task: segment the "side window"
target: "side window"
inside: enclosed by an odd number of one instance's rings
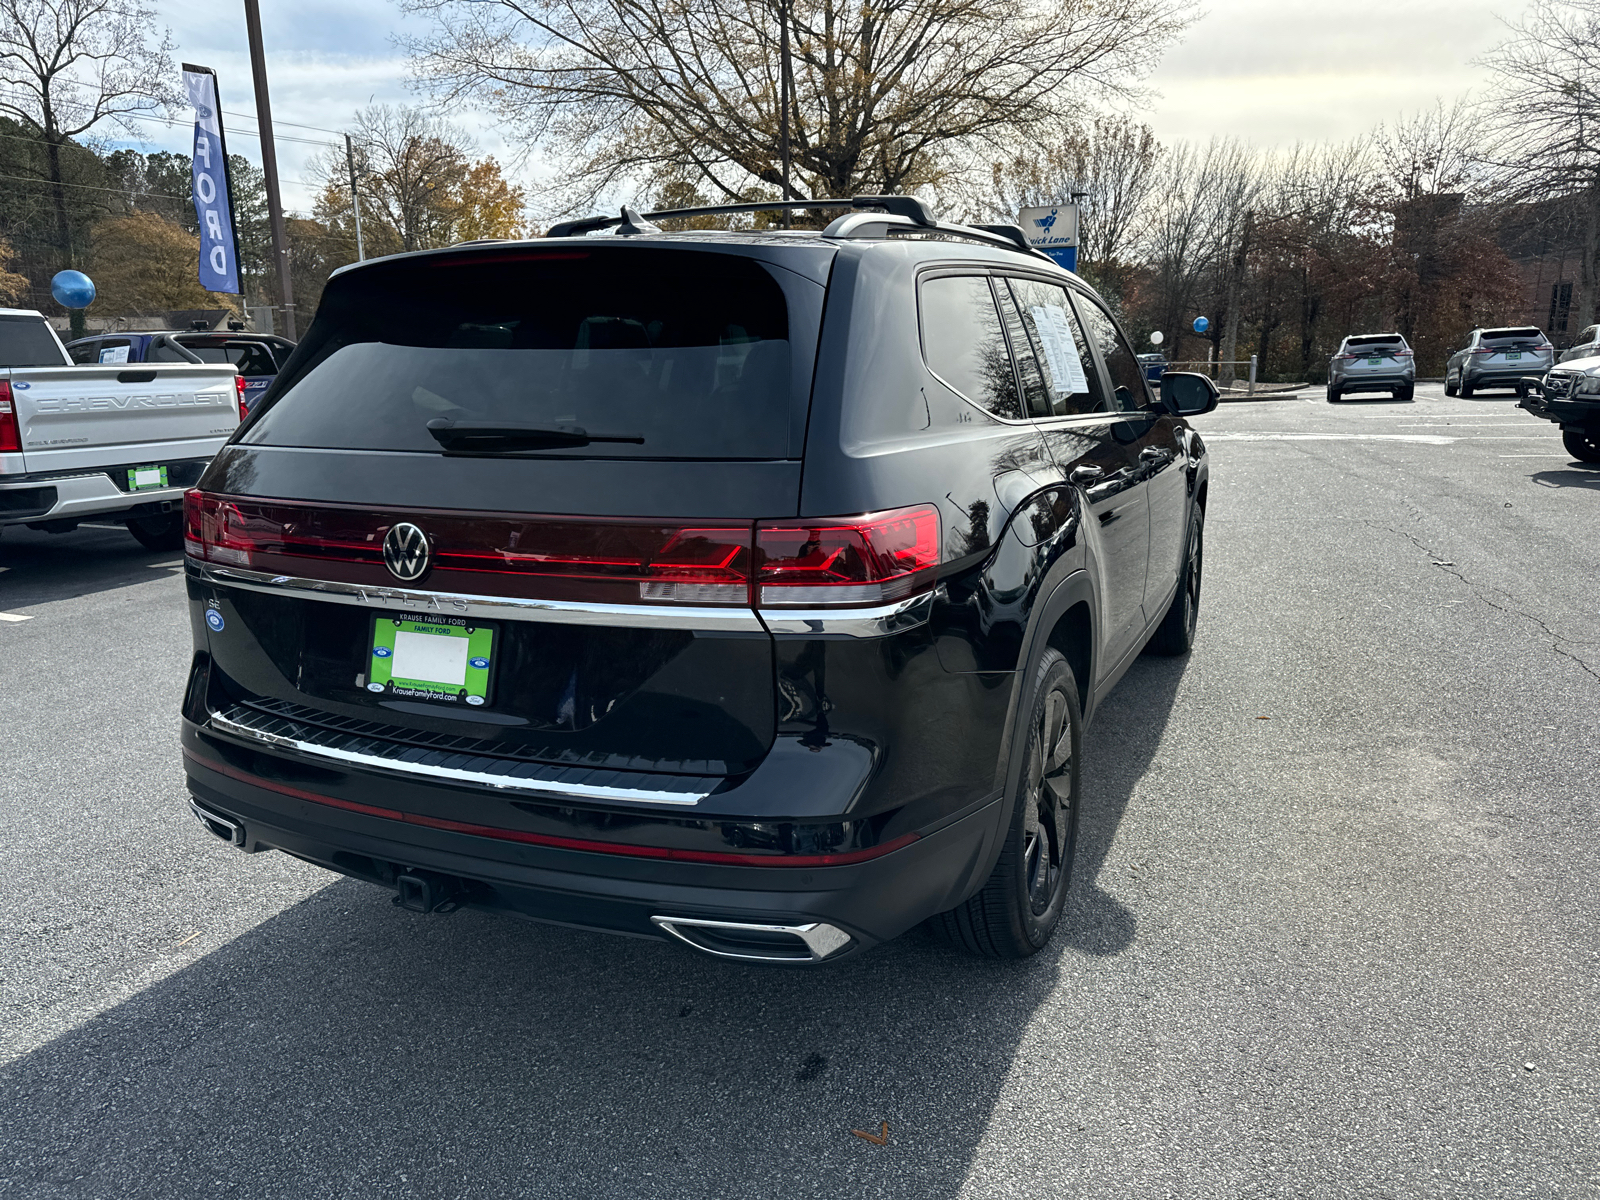
[[[1002,316],[1021,386],[1021,395],[1025,412],[1031,417],[1051,416],[1050,400],[1045,381],[1037,356],[1037,346],[1030,342],[1029,333],[1005,280],[997,278],[994,282]]]
[[[1011,359],[988,279],[980,276],[944,276],[925,280],[921,285],[919,313],[924,358],[931,371],[952,388],[983,409],[1003,418],[1019,419],[1023,416]]]
[[[96,361],[101,364],[124,363],[129,362],[131,345],[129,339],[105,339],[99,345],[99,349]]]
[[[1021,278],[1008,281],[1034,352],[1042,365],[1046,396],[1045,415],[1072,415],[1094,412],[1099,403],[1091,352],[1083,330],[1062,286]]]
[[[1151,402],[1144,375],[1133,352],[1118,330],[1111,316],[1096,303],[1081,295],[1076,298],[1091,338],[1099,349],[1109,377],[1103,390],[1109,393],[1109,406],[1112,411],[1136,411]]]
[[[69,356],[74,364],[87,365],[96,363],[99,344],[98,339],[74,344],[68,347]]]

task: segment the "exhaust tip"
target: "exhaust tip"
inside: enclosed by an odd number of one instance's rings
[[[234,819],[203,807],[192,796],[189,800],[190,810],[211,835],[236,847],[243,848],[245,843],[245,831],[243,825]]]
[[[852,936],[830,924],[819,922],[800,924],[762,924],[655,915],[650,920],[668,934],[697,950],[718,957],[752,962],[791,963],[821,962],[851,943]]]

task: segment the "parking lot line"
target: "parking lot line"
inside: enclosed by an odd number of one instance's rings
[[[7,622],[23,622],[33,618],[29,615],[0,612],[0,621]]]

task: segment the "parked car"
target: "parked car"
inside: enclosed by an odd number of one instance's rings
[[[1542,376],[1554,363],[1554,349],[1548,338],[1537,327],[1509,327],[1474,330],[1469,336],[1466,346],[1450,355],[1446,367],[1445,390],[1447,395],[1469,398],[1477,391],[1487,388],[1512,388],[1522,398],[1529,392],[1526,380],[1531,376]]]
[[[1530,387],[1525,398],[1518,401],[1518,405],[1534,415],[1559,425],[1565,448],[1573,457],[1585,462],[1600,462],[1600,355],[1562,364],[1545,375],[1537,388]]]
[[[246,414],[253,402],[263,394],[292,352],[295,343],[279,336],[240,331],[199,331],[118,332],[71,341],[66,347],[75,363],[107,363],[185,362],[235,365],[244,382],[240,408]]]
[[[1582,331],[1572,346],[1560,352],[1557,358],[1558,363],[1584,358],[1600,356],[1600,325],[1590,325]]]
[[[1147,381],[1157,384],[1170,363],[1162,353],[1146,353],[1138,356],[1138,361],[1144,369]]]
[[[939,223],[914,197],[855,200],[825,231],[662,232],[636,212],[555,226],[547,239],[399,255],[336,271],[292,366],[187,496],[186,571],[196,652],[183,706],[183,753],[194,814],[216,836],[248,852],[274,849],[393,890],[400,906],[426,912],[470,904],[582,927],[670,939],[722,958],[797,963],[832,961],[926,921],[975,953],[1021,957],[1042,947],[1061,915],[1076,843],[1084,726],[1141,649],[1180,655],[1192,644],[1201,582],[1208,455],[1184,417],[1215,408],[1217,388],[1203,376],[1168,374],[1153,394],[1124,332],[1093,289],[1028,247],[1020,229]]]
[[[242,379],[232,365],[174,363],[136,369],[124,364],[76,365],[39,311],[0,309],[0,529],[13,524],[56,533],[69,532],[86,518],[120,520],[147,549],[176,550],[182,545],[182,497],[199,479],[211,456],[238,427]]]
[[[1410,401],[1414,395],[1415,365],[1413,352],[1400,333],[1383,333],[1346,336],[1330,360],[1326,401],[1333,403],[1352,393],[1387,392],[1397,400]]]

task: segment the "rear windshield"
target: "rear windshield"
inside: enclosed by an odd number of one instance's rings
[[[0,368],[44,367],[67,365],[61,349],[42,318],[31,316],[0,316]]]
[[[1537,347],[1546,344],[1546,339],[1542,331],[1536,328],[1509,328],[1507,329],[1484,330],[1480,338],[1480,344],[1487,346],[1504,347]]]
[[[809,382],[809,354],[792,352],[791,306],[776,273],[741,255],[641,247],[513,249],[412,259],[352,272],[331,282],[301,348],[303,357],[241,439],[250,444],[440,452],[428,422],[536,429],[581,429],[591,436],[636,440],[518,451],[542,456],[772,459],[799,457]],[[797,339],[814,345],[814,328]],[[792,287],[820,289],[795,277]]]
[[[241,374],[247,376],[276,374],[278,368],[267,346],[256,342],[236,341],[223,344],[195,344],[179,339],[181,343],[204,362],[217,365],[230,364],[236,366]]]
[[[1405,347],[1403,339],[1395,335],[1363,335],[1349,337],[1346,342],[1347,349],[1354,350],[1393,349],[1401,349]]]

